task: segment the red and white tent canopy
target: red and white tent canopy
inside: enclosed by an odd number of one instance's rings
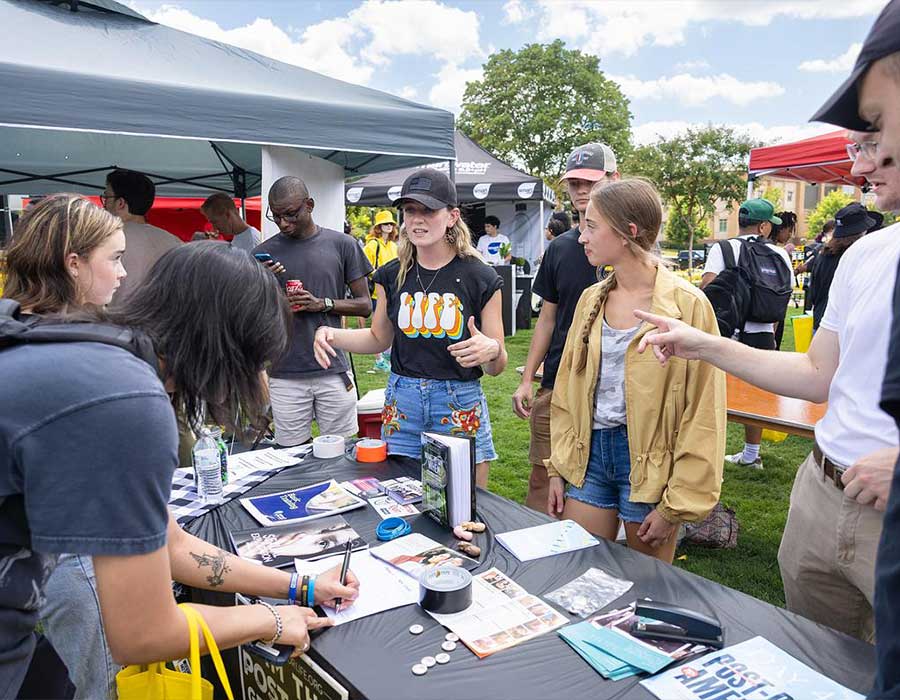
[[[813,183],[842,184],[861,186],[866,180],[851,175],[852,162],[845,147],[852,142],[848,137],[846,130],[839,130],[818,136],[780,145],[755,148],[751,150],[748,171],[751,180],[764,175]]]

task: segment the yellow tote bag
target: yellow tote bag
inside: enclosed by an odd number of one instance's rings
[[[202,630],[220,680],[229,700],[233,700],[231,688],[215,641],[202,615],[195,609],[187,605],[183,604],[179,606],[188,621],[190,635],[190,655],[191,675],[166,668],[163,661],[147,665],[132,665],[125,668],[116,675],[117,692],[119,700],[212,700],[214,690],[212,684],[201,676],[198,627]]]

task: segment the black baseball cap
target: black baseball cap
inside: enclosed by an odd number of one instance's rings
[[[394,203],[394,207],[401,207],[405,201],[414,201],[434,210],[457,206],[457,194],[455,185],[446,174],[437,169],[425,167],[416,171],[406,178],[402,185],[400,195]]]
[[[856,131],[871,131],[871,125],[859,117],[858,90],[860,81],[874,62],[893,53],[900,51],[900,0],[891,0],[876,20],[865,40],[850,76],[812,117],[809,121],[821,121]]]
[[[861,203],[854,202],[839,210],[835,215],[835,219],[836,225],[833,234],[833,238],[841,238],[848,237],[864,233],[875,226],[876,220],[870,217],[869,213]]]

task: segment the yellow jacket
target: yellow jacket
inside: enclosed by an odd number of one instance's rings
[[[392,241],[385,242],[381,235],[372,233],[367,235],[365,244],[363,250],[370,264],[376,269],[397,258],[398,256],[398,250],[396,242]],[[372,299],[376,298],[376,292],[372,291]]]
[[[625,358],[625,392],[628,442],[631,459],[631,502],[658,503],[657,510],[668,522],[701,521],[718,502],[722,478],[726,429],[726,383],[724,373],[708,363],[672,358],[663,368],[649,348],[639,355],[637,343],[652,327],[645,322],[627,348]],[[580,374],[575,370],[583,328],[597,298],[599,285],[593,285],[583,292],[574,313],[554,387],[551,404],[551,457],[545,461],[549,476],[559,476],[580,488],[584,483],[590,449],[593,420],[595,386],[599,376],[603,309],[597,316],[590,334],[586,369]],[[713,308],[703,293],[659,264],[651,304],[651,313],[677,318],[703,331],[719,335]]]

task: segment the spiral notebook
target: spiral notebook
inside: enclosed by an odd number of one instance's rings
[[[522,562],[592,547],[600,542],[578,524],[570,520],[562,520],[496,535],[496,540]]]

